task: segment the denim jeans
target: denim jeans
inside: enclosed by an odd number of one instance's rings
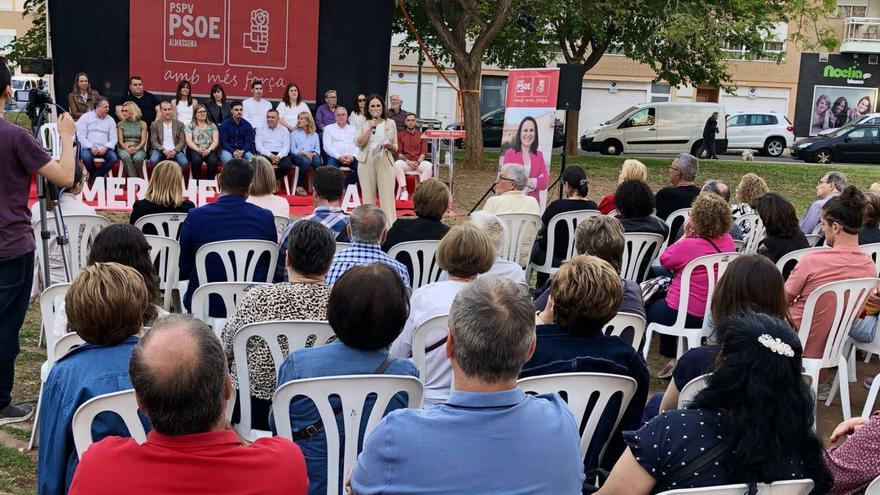
[[[150,160],[151,164],[155,165],[164,160],[168,160],[163,153],[159,150],[154,149],[150,155]],[[188,163],[186,156],[182,150],[176,154],[173,158],[181,167],[185,167]]]
[[[15,361],[20,349],[19,334],[28,306],[29,298],[32,286],[34,266],[34,251],[26,254],[17,256],[0,258],[0,410],[11,403],[11,393],[14,381],[15,369]]]
[[[233,154],[225,150],[220,151],[220,161],[224,164],[233,158],[234,158]],[[248,161],[255,156],[252,152],[244,152],[243,159]]]
[[[295,154],[292,157],[292,162],[299,170],[299,174],[297,186],[300,187],[304,187],[308,171],[310,167],[316,169],[322,165],[321,159],[319,154],[316,154],[310,161],[307,156]]]
[[[350,168],[351,172],[348,176],[345,181],[346,186],[349,185],[358,183],[358,162],[355,158],[350,165],[345,165],[343,164],[335,158],[331,157],[327,157],[327,165],[339,168],[342,166],[346,166]]]
[[[102,166],[97,170],[95,166],[95,157],[88,148],[82,148],[81,151],[80,158],[83,162],[91,177],[98,177],[106,175],[111,170],[112,166],[118,159],[116,152],[108,149],[104,155],[96,158],[103,158],[104,161]]]

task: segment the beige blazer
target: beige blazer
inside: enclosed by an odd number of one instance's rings
[[[388,142],[398,146],[396,125],[392,119],[387,118],[384,120],[385,124],[385,136]],[[358,162],[366,162],[370,156],[370,145],[368,140],[365,145],[359,148],[357,158]],[[388,150],[383,150],[382,153],[387,155],[387,158],[391,164],[394,162],[394,154]],[[365,121],[361,128],[356,134],[356,143],[364,129],[368,127]]]

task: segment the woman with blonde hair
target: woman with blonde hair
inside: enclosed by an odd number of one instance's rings
[[[310,112],[305,111],[298,113],[296,127],[290,135],[292,162],[299,170],[299,174],[296,186],[296,195],[305,196],[306,192],[304,188],[307,174],[310,167],[314,169],[322,166],[320,142],[315,123]]]
[[[201,169],[204,162],[207,166],[206,180],[211,180],[215,178],[220,161],[218,152],[220,148],[218,126],[209,120],[207,108],[201,104],[195,104],[195,109],[191,122],[187,122],[184,130],[187,147],[186,153],[191,169],[191,176],[198,181],[201,176]]]
[[[118,141],[117,149],[119,158],[124,164],[127,177],[140,177],[139,173],[146,158],[146,147],[148,140],[147,124],[142,119],[142,114],[138,106],[133,102],[124,102],[121,111],[123,118],[117,125]]]
[[[133,205],[129,221],[130,224],[135,224],[138,219],[146,215],[161,213],[186,213],[195,206],[192,201],[183,199],[183,179],[180,166],[173,160],[163,160],[155,167],[144,199],[138,200]],[[153,235],[157,233],[148,225],[144,230],[144,234]]]
[[[623,164],[618,179],[618,185],[629,180],[635,180],[647,182],[647,169],[645,165],[639,161],[634,159],[626,159]],[[602,198],[599,204],[599,209],[602,214],[607,214],[615,209],[614,199],[615,193],[611,193]]]
[[[396,219],[395,193],[397,184],[393,156],[398,152],[397,131],[396,124],[386,118],[386,106],[384,100],[374,93],[367,98],[368,119],[355,139],[358,149],[358,176],[361,186],[364,204],[375,204],[378,196],[381,207],[386,216],[386,224],[390,227]]]
[[[84,114],[93,109],[96,99],[100,96],[98,92],[91,87],[88,75],[84,72],[78,72],[74,78],[74,86],[68,97],[68,106],[71,117],[76,120]]]
[[[277,182],[273,168],[270,162],[264,157],[260,156],[256,156],[249,160],[254,172],[250,193],[246,201],[271,211],[276,216],[289,217],[290,205],[286,199],[276,195],[277,187]]]
[[[731,206],[732,217],[735,222],[740,216],[751,213],[754,213],[758,198],[769,192],[769,188],[764,179],[755,173],[748,173],[743,175],[736,189],[735,195],[738,203]]]

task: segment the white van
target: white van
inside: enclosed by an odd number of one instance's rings
[[[727,150],[726,118],[723,106],[717,103],[654,102],[636,105],[624,111],[599,126],[586,132],[580,139],[581,148],[586,151],[598,151],[606,155],[618,155],[622,153],[676,153],[685,152],[697,156],[702,146],[702,134],[705,123],[714,111],[719,113],[716,152],[721,153]]]

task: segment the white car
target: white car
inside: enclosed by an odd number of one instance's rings
[[[865,124],[880,125],[880,113],[870,113],[858,117],[848,122],[843,126],[835,128],[828,129],[824,129],[818,132],[818,136],[824,136],[834,132],[838,130],[843,127],[850,126],[858,124]]]
[[[752,149],[773,157],[779,157],[794,141],[793,127],[786,116],[772,112],[738,112],[727,116],[728,149]]]

